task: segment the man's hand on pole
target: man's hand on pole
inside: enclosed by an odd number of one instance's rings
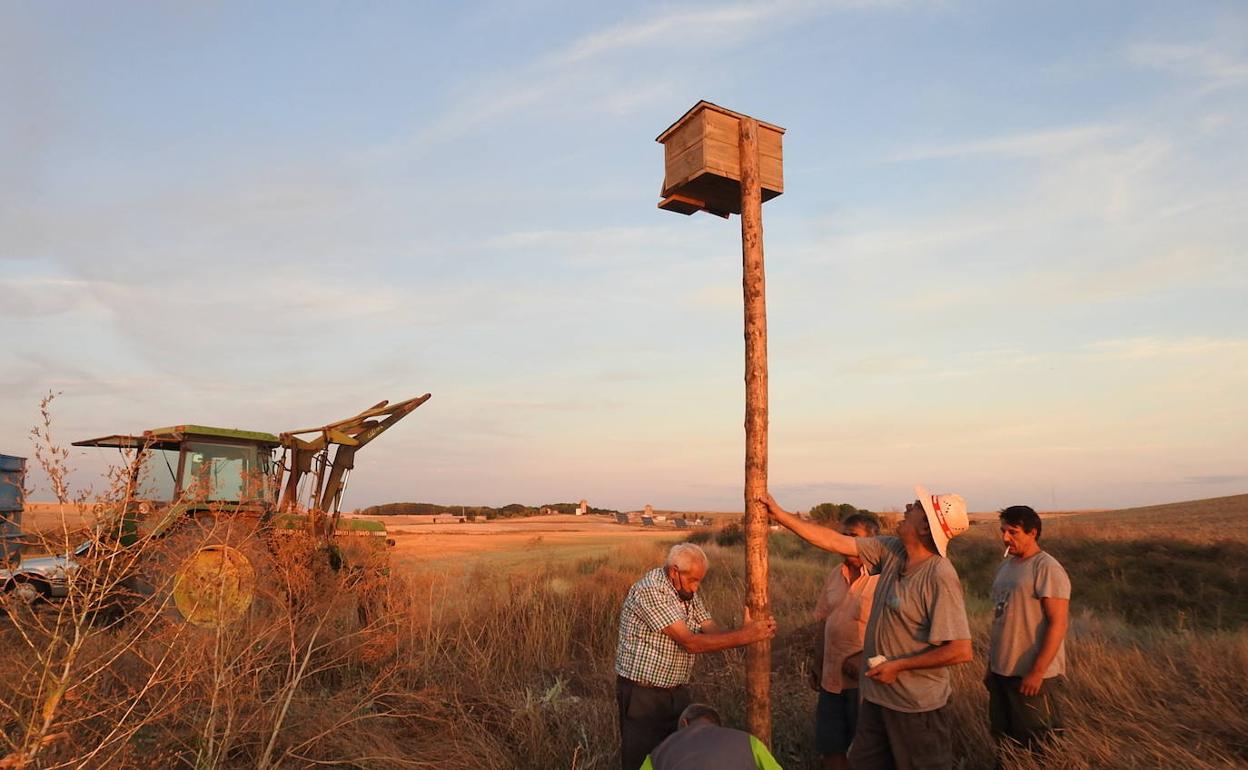
[[[752,619],[750,610],[747,605],[744,609],[743,623],[741,629],[746,635],[750,643],[772,638],[776,635],[777,625],[775,618],[769,615],[757,620]]]

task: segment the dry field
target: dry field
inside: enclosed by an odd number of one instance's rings
[[[86,529],[93,519],[92,506],[69,503],[62,504],[53,502],[26,502],[23,507],[23,530],[34,533],[56,531]]]
[[[0,702],[0,767],[185,768],[446,768],[450,770],[614,770],[617,766],[612,667],[619,603],[631,582],[661,559],[667,544],[688,534],[567,516],[531,520],[430,525],[387,518],[399,542],[392,579],[382,588],[386,610],[360,622],[358,592],[340,578],[282,567],[268,576],[288,599],[271,601],[238,625],[216,633],[170,623],[158,607],[112,625],[98,622],[103,594],[84,581],[74,602],[33,617],[19,614],[0,626]],[[1067,735],[1045,758],[1005,755],[1003,768],[1227,768],[1248,766],[1248,620],[1248,495],[1167,506],[1046,518],[1044,543],[1070,570],[1074,587]],[[785,768],[808,768],[814,760],[810,722],[815,695],[804,686],[813,599],[834,559],[781,532],[771,539],[773,610],[782,629],[773,647],[774,750]],[[987,588],[1001,553],[992,524],[983,522],[953,543],[952,558],[964,580],[978,660],[954,670],[957,751],[961,770],[995,767],[996,761],[984,721],[983,660],[988,615]],[[739,622],[744,578],[741,546],[721,547],[707,544],[713,567],[702,589],[715,617],[728,625]],[[694,676],[699,696],[722,707],[733,723],[743,723],[742,655],[731,651],[701,659]]]
[[[542,561],[601,556],[626,541],[676,542],[687,535],[670,524],[648,527],[637,524],[618,525],[614,519],[602,516],[549,515],[536,517],[458,523],[445,516],[398,516],[370,517],[385,524],[396,544],[391,553],[392,564],[401,571],[418,571],[422,569],[468,568],[487,560],[494,567],[523,567]]]

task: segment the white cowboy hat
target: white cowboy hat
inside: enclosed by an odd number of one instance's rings
[[[922,485],[915,485],[915,493],[922,506],[927,518],[933,539],[941,556],[946,556],[948,540],[966,531],[969,526],[969,521],[966,504],[963,498],[957,494],[930,495]]]

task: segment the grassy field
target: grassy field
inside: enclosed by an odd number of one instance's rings
[[[406,560],[382,586],[352,586],[333,575],[281,568],[265,576],[276,589],[245,621],[215,633],[174,623],[154,605],[113,626],[92,620],[92,597],[104,594],[83,578],[76,602],[34,615],[19,613],[0,628],[0,694],[0,767],[315,767],[551,770],[618,767],[612,669],[619,604],[632,581],[661,560],[667,538],[637,538],[630,532],[623,538],[565,542],[525,539],[476,559]],[[1211,501],[1049,519],[1042,542],[1070,571],[1074,586],[1067,735],[1042,764],[1029,757],[1005,757],[1005,768],[1243,767],[1248,761],[1248,615],[1243,567],[1248,550],[1248,495]],[[814,694],[804,685],[810,637],[808,616],[824,576],[837,561],[784,533],[771,538],[772,598],[781,633],[774,644],[773,707],[775,753],[786,768],[808,768],[813,760],[811,722]],[[982,676],[988,609],[985,594],[1001,554],[994,527],[985,522],[954,542],[952,557],[964,579],[976,640],[977,662],[955,669],[956,749],[963,768],[991,768],[995,760],[985,724]],[[700,697],[721,707],[733,724],[743,724],[743,655],[731,650],[701,659],[694,677]],[[744,579],[742,549],[712,546],[705,596],[718,621],[738,624]],[[373,612],[360,624],[361,595]]]

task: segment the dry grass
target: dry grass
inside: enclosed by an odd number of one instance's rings
[[[239,623],[212,631],[172,621],[166,588],[126,600],[124,616],[115,611],[124,579],[143,566],[159,543],[117,550],[102,536],[96,556],[74,577],[69,601],[33,611],[8,604],[0,640],[0,768],[444,768],[448,770],[602,770],[618,767],[612,669],[619,604],[632,581],[661,560],[664,543],[635,539],[608,550],[541,552],[549,558],[505,565],[487,559],[457,570],[415,568],[378,585],[356,586],[349,575],[314,568],[310,544],[289,539],[261,576],[265,591],[253,611]],[[1190,506],[1062,519],[1046,525],[1045,545],[1069,567],[1075,586],[1067,733],[1045,758],[1005,756],[1006,768],[1240,767],[1248,763],[1248,616],[1242,609],[1244,550],[1248,545],[1242,497]],[[810,723],[815,695],[804,685],[809,611],[832,559],[785,534],[771,538],[773,610],[782,630],[774,645],[773,709],[775,754],[790,769],[808,767],[814,759]],[[983,595],[1000,556],[991,525],[981,525],[956,542],[953,557],[965,580],[979,662],[955,669],[956,751],[963,769],[994,767],[995,756],[986,729],[982,678],[988,607]],[[701,659],[694,679],[701,698],[720,706],[735,725],[744,723],[743,655],[730,650]],[[720,623],[739,624],[744,582],[742,549],[708,546],[713,566],[702,590]],[[362,623],[356,611],[363,595],[374,612]],[[65,534],[52,550],[72,544]],[[541,543],[519,544],[521,554]]]
[[[639,541],[587,558],[529,565],[525,570],[499,572],[488,562],[464,571],[415,572],[394,578],[388,586],[389,612],[360,628],[346,590],[336,591],[326,575],[307,577],[330,589],[324,601],[301,605],[273,604],[269,615],[217,633],[158,622],[162,613],[140,614],[117,626],[62,626],[41,637],[47,660],[61,662],[75,633],[86,635],[68,681],[88,681],[54,707],[31,767],[281,767],[458,768],[613,768],[617,765],[612,666],[619,604],[630,583],[662,557],[662,544]],[[1078,606],[1071,635],[1070,732],[1049,755],[1049,767],[1143,767],[1174,763],[1193,768],[1231,767],[1247,762],[1248,640],[1242,627],[1218,631],[1158,629]],[[773,598],[783,632],[775,645],[774,709],[776,753],[787,768],[805,767],[813,759],[809,723],[814,697],[803,683],[807,639],[801,634],[811,602],[832,560],[787,536],[773,538]],[[958,752],[965,768],[991,767],[994,759],[985,726],[980,664],[955,671]],[[0,698],[8,707],[3,734],[21,737],[47,710],[49,686],[38,687],[40,667],[0,677]],[[742,655],[732,651],[701,660],[696,678],[702,697],[723,707],[731,721],[743,723]],[[704,587],[711,609],[722,622],[738,623],[743,583],[741,550],[710,547],[713,569]],[[970,601],[981,659],[986,630],[986,607],[972,589]],[[25,647],[8,627],[1,639],[7,661]],[[1006,761],[1006,767],[1042,767],[1024,756]]]

